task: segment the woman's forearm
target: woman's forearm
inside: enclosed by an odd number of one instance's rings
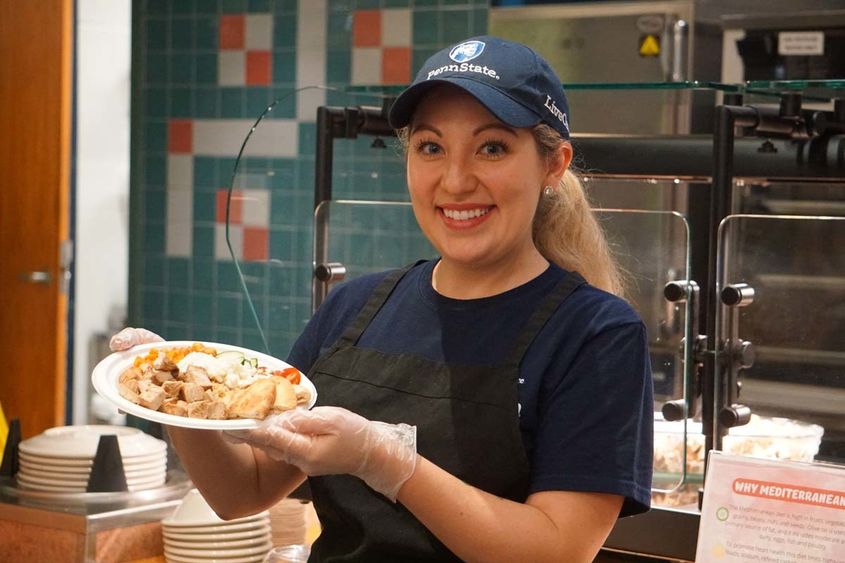
[[[190,429],[175,427],[167,427],[170,440],[191,480],[215,512],[223,519],[230,519],[252,514],[268,508],[292,491],[303,482],[304,476],[297,468],[269,458],[264,453],[245,444],[235,444],[225,441],[220,431]]]
[[[536,493],[524,503],[513,502],[482,491],[463,482],[420,456],[414,474],[400,490],[398,498],[428,529],[463,561],[565,561],[569,562],[592,561],[613,526],[622,503],[622,498],[615,495],[558,491]]]

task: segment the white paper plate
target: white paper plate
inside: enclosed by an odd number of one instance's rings
[[[266,544],[270,539],[269,534],[263,534],[252,538],[229,540],[221,540],[217,539],[213,536],[208,537],[202,542],[189,541],[166,538],[163,539],[165,547],[215,550],[226,549],[235,549],[260,546]]]
[[[185,557],[197,557],[205,559],[212,558],[224,558],[243,557],[261,554],[265,554],[274,547],[269,540],[266,543],[253,547],[238,549],[224,549],[220,550],[204,549],[195,549],[168,547],[165,548],[165,555],[173,555]]]
[[[91,469],[90,465],[82,466],[70,466],[55,464],[36,462],[20,457],[19,464],[22,471],[27,470],[50,473],[54,476],[63,475],[72,476],[86,476],[90,473]]]
[[[181,557],[176,555],[170,554],[165,551],[165,560],[169,563],[196,563],[199,561],[202,563],[262,563],[264,558],[265,554],[259,554],[255,556],[232,558],[204,558],[200,559],[188,557]]]
[[[93,465],[94,458],[66,458],[58,457],[52,458],[45,456],[38,456],[21,452],[19,456],[19,460],[28,464],[68,472],[84,472],[89,471]],[[166,463],[167,459],[166,447],[164,450],[141,456],[128,457],[122,456],[123,465],[126,470],[140,470],[145,469]]]
[[[261,421],[254,419],[212,420],[184,417],[151,410],[131,402],[120,395],[118,389],[118,377],[132,365],[136,357],[145,355],[151,348],[164,349],[178,347],[189,347],[197,341],[169,341],[151,343],[137,346],[125,351],[111,354],[100,362],[95,368],[92,374],[92,383],[97,392],[123,411],[129,414],[166,425],[202,429],[228,430],[257,428]],[[282,370],[292,366],[283,361],[268,355],[242,347],[210,342],[201,343],[218,351],[239,351],[247,357],[257,358],[259,365],[275,370]],[[316,402],[317,392],[312,382],[303,374],[300,384],[309,389],[312,400],[304,407],[311,408]]]
[[[86,492],[87,488],[87,483],[79,485],[73,484],[61,484],[49,485],[38,483],[33,483],[19,478],[17,480],[19,487],[32,490],[59,492]],[[145,483],[130,483],[126,486],[130,492],[142,491],[156,488],[164,485],[165,481],[163,478],[158,480]]]
[[[52,492],[60,492],[75,493],[86,492],[87,487],[87,483],[83,485],[62,485],[64,484],[51,485],[41,484],[30,481],[25,478],[21,479],[19,473],[16,477],[17,483],[20,488],[37,491]],[[157,488],[163,486],[166,482],[166,476],[160,479],[139,483],[127,483],[128,490],[131,492],[142,491]]]
[[[251,517],[229,521],[217,521],[182,523],[171,520],[161,520],[164,529],[180,533],[210,533],[225,532],[242,531],[254,528],[258,528],[270,525],[266,514],[259,517]]]
[[[63,468],[69,472],[78,471],[90,471],[90,468],[93,463],[93,457],[89,458],[53,458],[45,456],[34,456],[23,452],[19,452],[19,460],[23,462],[27,462],[31,464],[40,465],[48,465]]]
[[[250,538],[256,536],[271,535],[271,525],[264,523],[260,523],[253,527],[243,527],[244,525],[235,526],[231,527],[231,531],[227,531],[227,527],[220,527],[212,531],[198,532],[195,530],[191,530],[184,532],[177,528],[171,528],[163,527],[163,536],[169,539],[184,541],[191,541],[202,542],[210,540],[217,541],[227,541]]]
[[[19,460],[20,472],[38,477],[62,479],[87,479],[91,472],[91,467],[72,467],[67,469],[60,465],[54,465],[30,462],[30,461]],[[166,458],[154,463],[155,464],[137,466],[124,464],[124,472],[127,477],[136,477],[149,476],[162,472],[166,472],[167,464]]]
[[[86,467],[90,467],[94,462],[94,454],[90,457],[68,457],[41,455],[30,453],[20,452],[20,459],[34,463],[42,463],[80,469]],[[136,466],[153,465],[167,459],[167,444],[164,444],[164,440],[159,440],[150,436],[150,439],[163,443],[164,448],[157,444],[156,447],[158,451],[137,455],[127,455],[121,451],[121,456],[123,459],[123,465],[132,465]]]
[[[121,426],[99,425],[80,425],[50,428],[38,435],[23,441],[19,444],[19,450],[22,454],[46,458],[61,459],[69,458],[78,461],[91,460],[96,454],[100,437],[104,435],[116,435],[121,454],[124,458],[155,456],[166,450],[166,443],[142,432],[136,428]]]
[[[53,492],[62,492],[73,493],[86,492],[86,487],[70,486],[54,486],[34,484],[18,479],[17,482],[19,488],[36,491]]]

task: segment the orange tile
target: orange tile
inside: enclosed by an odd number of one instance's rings
[[[243,202],[241,192],[237,190],[232,191],[230,214],[230,225],[242,224],[242,216]],[[225,224],[226,219],[227,189],[219,189],[216,193],[216,223]]]
[[[173,153],[192,153],[193,124],[191,120],[170,120],[168,126],[168,152]]]
[[[271,70],[272,64],[270,51],[247,51],[246,56],[246,85],[269,85],[271,81]]]
[[[406,84],[410,82],[411,74],[411,49],[408,47],[385,47],[382,51],[382,84]]]
[[[355,10],[353,16],[353,47],[364,47],[379,46],[381,43],[381,10]]]
[[[253,261],[264,261],[268,259],[269,253],[269,231],[267,228],[253,227],[244,227],[243,242],[243,259]]]
[[[219,45],[220,49],[243,49],[245,44],[245,18],[243,14],[237,14],[235,15],[221,15],[219,25]]]

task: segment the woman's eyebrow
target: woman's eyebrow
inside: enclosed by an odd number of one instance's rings
[[[420,123],[414,125],[411,131],[411,134],[417,133],[418,131],[425,130],[429,131],[433,133],[438,136],[442,137],[442,132],[434,126],[424,123]]]
[[[518,136],[516,130],[500,122],[493,122],[486,124],[482,125],[473,130],[473,135],[477,135],[487,130],[492,129],[500,129],[504,131],[509,133],[514,136]]]

